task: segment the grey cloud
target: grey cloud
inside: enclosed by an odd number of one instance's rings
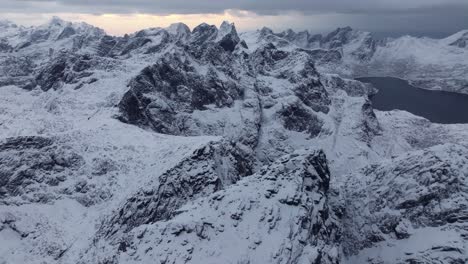
[[[465,0],[326,0],[210,0],[99,0],[1,0],[0,12],[3,11],[25,9],[29,12],[45,12],[49,11],[62,12],[103,13],[147,13],[158,14],[177,13],[184,14],[207,13],[219,13],[229,9],[247,10],[260,14],[277,14],[286,11],[296,11],[308,14],[321,13],[325,12],[365,14],[372,13],[402,13],[427,12],[434,9],[442,8],[448,10],[455,10],[461,7],[468,9],[468,2]]]
[[[105,13],[124,14],[141,13],[159,15],[175,13],[180,14],[224,13],[227,9],[232,16],[240,18],[252,15],[242,11],[248,11],[261,15],[288,15],[292,18],[286,24],[279,21],[275,24],[265,25],[274,28],[292,27],[298,29],[317,29],[326,31],[338,26],[348,25],[359,29],[376,32],[381,32],[385,35],[400,34],[417,34],[441,37],[462,29],[468,29],[468,0],[0,0],[0,20],[3,14],[9,13],[26,14],[32,17],[42,17],[47,14],[58,13],[76,13],[97,15]],[[334,19],[317,19],[324,14],[328,14]],[[290,11],[302,13],[302,15],[289,14]]]

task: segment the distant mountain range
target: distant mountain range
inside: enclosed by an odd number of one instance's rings
[[[305,49],[313,56],[320,71],[330,73],[337,73],[346,77],[377,76],[390,76],[406,79],[418,87],[429,89],[454,91],[468,94],[468,46],[468,29],[443,39],[418,38],[406,36],[394,39],[376,40],[371,33],[354,30],[345,26],[325,35],[313,35],[306,31],[296,33],[292,30],[276,33],[267,28],[251,32],[242,33],[236,36],[244,41],[247,53],[254,51],[257,46],[272,42],[279,50]],[[93,54],[105,57],[116,57],[140,53],[155,53],[165,45],[173,44],[177,41],[183,41],[190,33],[190,29],[184,24],[176,24],[166,29],[160,28],[147,29],[122,37],[109,36],[102,30],[84,23],[69,23],[54,17],[48,24],[36,27],[22,27],[7,21],[0,22],[0,51],[15,56],[21,54],[27,58],[36,57],[38,53],[45,54],[49,52],[70,51],[85,54]],[[7,84],[13,80],[2,80],[1,83]],[[230,30],[221,28],[219,34],[224,34],[221,30]]]

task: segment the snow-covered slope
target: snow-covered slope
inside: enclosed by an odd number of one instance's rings
[[[383,52],[370,35],[347,28],[339,29],[324,37],[288,31],[276,35],[268,29],[238,35],[235,25],[225,22],[219,27],[202,24],[192,30],[180,23],[166,28],[145,29],[123,37],[108,36],[101,30],[86,24],[66,22],[56,18],[43,26],[27,28],[1,21],[0,81],[0,262],[12,263],[367,263],[423,262],[458,263],[466,262],[465,229],[467,130],[467,125],[438,125],[401,111],[375,112],[367,96],[376,91],[369,85],[340,77],[348,61],[371,62]],[[462,50],[461,35],[435,42]],[[425,234],[434,241],[420,245]],[[377,192],[388,194],[388,198],[381,198]]]
[[[370,259],[374,262],[383,263],[463,263],[467,261],[466,220],[468,213],[467,185],[468,169],[468,148],[457,145],[446,144],[411,153],[367,167],[355,176],[348,176],[347,188],[344,195],[346,211],[343,223],[343,232],[345,243],[343,250],[348,253],[359,252],[356,256],[351,256],[349,263],[364,263]]]
[[[96,263],[108,261],[131,263],[149,263],[156,259],[171,263],[337,263],[339,259],[339,227],[338,220],[329,205],[329,186],[330,176],[324,152],[305,150],[278,159],[275,163],[244,179],[225,190],[221,191],[180,208],[175,217],[168,221],[157,222],[135,228],[118,244],[108,245],[100,240],[90,251],[90,258],[83,261]]]

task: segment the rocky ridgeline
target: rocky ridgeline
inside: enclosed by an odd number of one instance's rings
[[[371,33],[355,30],[349,27],[343,27],[325,35],[313,35],[306,31],[298,32],[291,30],[276,33],[266,28],[252,32],[241,33],[241,38],[246,38],[249,46],[268,43],[274,43],[278,48],[288,50],[302,48],[314,57],[320,72],[339,74],[343,77],[380,76],[391,76],[409,80],[418,87],[436,90],[444,90],[464,93],[468,93],[467,86],[468,66],[465,62],[468,58],[468,52],[466,51],[467,31],[461,31],[443,39],[434,39],[405,36],[393,39],[377,39]]]
[[[142,225],[168,220],[174,217],[178,209],[188,202],[198,198],[210,195],[235,183],[245,176],[251,175],[253,169],[252,158],[234,145],[224,144],[224,142],[210,144],[201,148],[169,170],[164,173],[151,185],[149,184],[130,197],[119,210],[109,221],[102,224],[99,235],[107,239],[111,238],[115,241],[119,241],[118,237]]]
[[[157,259],[165,263],[187,263],[218,262],[247,263],[251,262],[262,263],[339,263],[339,243],[340,233],[339,220],[328,205],[330,176],[325,155],[319,151],[305,151],[280,158],[273,164],[231,186],[225,190],[217,192],[181,208],[167,221],[161,221],[139,226],[126,235],[119,244],[108,245],[100,241],[84,261],[111,263],[139,261],[146,262]]]

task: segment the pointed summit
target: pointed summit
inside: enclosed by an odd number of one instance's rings
[[[271,29],[267,27],[263,27],[260,31],[261,36],[269,35],[274,34],[272,29]]]
[[[232,52],[240,41],[240,39],[237,33],[234,23],[230,23],[226,21],[224,21],[221,25],[218,33],[217,40],[218,42],[224,50]]]
[[[223,36],[232,32],[235,32],[237,35],[237,32],[234,23],[230,23],[227,21],[223,21],[221,25],[219,30],[218,37],[219,39],[219,36],[223,37]]]
[[[288,39],[291,38],[295,38],[297,34],[294,30],[290,29],[287,29],[287,30],[281,33],[281,35],[285,36],[284,37]]]
[[[322,40],[322,44],[326,47],[332,49],[341,47],[346,43],[349,41],[350,35],[351,34],[353,30],[351,27],[348,26],[343,28],[338,28],[324,37]]]

